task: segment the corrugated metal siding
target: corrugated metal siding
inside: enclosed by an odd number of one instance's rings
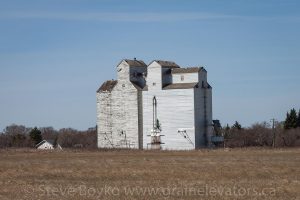
[[[208,145],[210,142],[212,134],[212,92],[211,88],[204,88],[202,87],[202,83],[203,81],[205,86],[206,85],[207,79],[207,73],[203,71],[202,70],[199,74],[199,87],[194,89],[195,93],[195,121],[196,133],[195,131],[196,137],[196,148],[204,147]]]
[[[212,137],[214,133],[213,132],[213,124],[212,107],[212,90],[213,89],[210,88],[206,89],[207,103],[207,130],[208,142],[209,144],[207,145],[211,145],[211,137]]]
[[[205,70],[201,70],[198,74],[199,78],[198,77],[200,84],[202,81],[207,82],[207,72]]]
[[[195,99],[194,103],[195,113],[195,132],[196,148],[204,147],[206,144],[206,140],[205,136],[206,132],[205,124],[204,107],[204,91],[203,89],[199,87],[194,89],[195,94],[194,99]]]
[[[139,149],[143,149],[143,95],[142,91],[138,91],[138,135]]]
[[[162,136],[162,142],[165,143],[162,147],[164,149],[178,149],[184,150],[193,149],[196,147],[188,141],[188,140],[178,133],[178,129],[183,128],[189,128],[188,133],[193,143],[195,143],[194,126],[194,106],[193,89],[182,89],[184,90],[150,91],[143,91],[143,114],[144,126],[143,130],[144,134],[144,148],[147,148],[147,144],[150,143],[150,137],[149,137],[152,127],[153,121],[152,117],[153,111],[152,100],[155,95],[157,99],[157,108],[158,118],[161,124],[162,128],[161,134],[166,136]]]

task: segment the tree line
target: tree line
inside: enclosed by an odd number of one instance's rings
[[[237,121],[231,126],[228,125],[222,128],[221,135],[224,136],[225,142],[225,146],[233,148],[236,147],[272,146],[275,144],[276,147],[291,147],[300,146],[300,111],[297,113],[295,109],[291,109],[286,115],[285,121],[281,122],[275,122],[274,125],[267,122],[257,123],[245,128]],[[70,128],[64,128],[57,130],[52,127],[42,127],[38,128],[36,127],[32,128],[21,125],[12,124],[12,125],[6,127],[0,135],[0,148],[11,148],[9,147],[18,148],[33,148],[38,143],[43,140],[50,140],[64,148],[97,148],[97,127],[82,131]]]
[[[17,148],[32,148],[42,140],[47,140],[54,141],[54,143],[58,144],[64,148],[97,148],[97,139],[96,128],[90,128],[84,131],[79,131],[75,129],[69,128],[64,128],[57,130],[52,127],[39,127],[41,128],[34,127],[34,128],[21,125],[12,124],[6,127],[0,135],[0,148],[11,148],[9,147]]]
[[[237,121],[231,126],[228,125],[223,128],[223,133],[225,141],[225,146],[230,147],[242,147],[261,146],[265,146],[286,147],[293,147],[300,146],[300,110],[298,114],[294,108],[287,112],[286,119],[282,122],[275,122],[273,127],[273,124],[267,122],[257,123],[251,126],[252,127],[243,128],[241,124]]]

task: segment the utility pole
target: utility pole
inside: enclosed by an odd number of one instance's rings
[[[272,143],[272,147],[275,148],[275,141],[276,137],[275,130],[275,119],[273,119],[275,118],[271,119],[272,123],[272,130],[273,138]]]

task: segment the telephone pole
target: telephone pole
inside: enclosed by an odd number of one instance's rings
[[[275,142],[276,138],[275,129],[275,119],[273,119],[275,118],[271,119],[272,123],[272,130],[273,138],[272,143],[272,147],[275,148]]]

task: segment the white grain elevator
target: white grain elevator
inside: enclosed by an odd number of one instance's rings
[[[148,66],[141,60],[135,60],[123,59],[117,66],[117,80],[109,80],[103,83],[97,91],[97,120],[98,148],[123,148],[146,149],[190,150],[210,146],[213,133],[212,106],[212,89],[207,80],[207,71],[202,67],[191,67],[183,68],[171,61],[154,60]]]

